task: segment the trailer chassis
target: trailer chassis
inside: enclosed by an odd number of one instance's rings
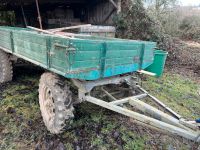
[[[78,88],[78,92],[79,102],[86,101],[97,105],[113,111],[132,118],[135,122],[154,129],[162,131],[162,132],[174,134],[196,142],[200,142],[200,124],[195,122],[191,123],[190,121],[187,121],[181,116],[168,107],[163,103],[155,97],[151,95],[145,90],[141,87],[132,75],[127,75],[125,76],[121,76],[104,79],[99,80],[95,81],[83,81],[72,79],[73,84]],[[140,94],[124,98],[118,99],[112,95],[113,94],[106,90],[102,87],[110,84],[119,85],[123,83],[125,83],[130,86],[132,90],[140,91]],[[106,101],[91,95],[93,89],[99,85],[100,89],[111,101],[108,102]],[[143,99],[149,97],[151,101],[157,104],[163,111],[144,102]],[[124,105],[128,105],[138,110],[143,113],[143,114],[124,107]]]

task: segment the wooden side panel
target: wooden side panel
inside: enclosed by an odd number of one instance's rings
[[[153,43],[148,42],[150,43],[145,43],[143,49],[144,47],[144,52],[142,58],[142,64],[141,68],[144,69],[151,65],[153,63],[154,59],[154,51],[156,47],[156,43],[151,42]]]
[[[52,36],[44,34],[39,34],[35,32],[19,28],[13,29],[0,28],[1,37],[0,35],[0,47],[4,48],[4,50],[11,52],[19,57],[24,59],[49,70],[53,72],[57,73],[67,78],[74,78],[86,80],[95,80],[101,78],[109,77],[122,74],[134,72],[138,70],[146,68],[153,63],[154,57],[153,51],[157,44],[153,42],[148,42],[127,40],[113,39],[94,38],[90,37],[90,39],[66,39]]]
[[[74,72],[78,74],[79,78],[86,79],[86,80],[90,79],[92,80],[100,78],[101,70],[101,54],[103,49],[102,42],[89,40],[73,40],[69,43],[71,43],[70,47],[74,47],[76,50],[77,51],[73,54],[74,53],[70,53],[70,60],[71,66],[70,71]]]
[[[73,53],[71,53],[70,58],[71,65],[72,64],[70,69],[73,70],[95,70],[93,69],[99,70],[101,66],[101,61],[100,63],[102,48],[103,50],[102,43],[103,42],[98,42],[86,40],[73,40],[75,41],[71,41],[71,43],[70,47],[74,47],[76,51],[75,51],[74,55]]]
[[[141,45],[139,44],[130,43],[118,42],[107,42],[106,45],[106,57],[104,71],[103,75],[104,77],[108,77],[112,75],[116,75],[134,71],[138,69],[139,65],[139,59],[138,59],[140,55]]]
[[[153,63],[153,49],[155,48],[156,44],[152,42],[146,43],[138,41],[114,40],[107,41],[101,40],[91,40],[83,39],[85,40],[80,39],[80,40],[76,39],[68,40],[60,38],[53,38],[51,48],[52,55],[50,58],[51,69],[55,69],[65,73],[65,77],[72,78],[77,78],[87,80],[93,80],[101,78],[114,76],[116,75],[128,73],[136,71],[140,69],[144,69],[145,68]]]
[[[59,54],[63,56],[57,56],[57,59],[62,58],[62,63],[60,63],[60,69],[63,66],[68,66],[65,71],[67,72],[66,77],[83,79],[86,80],[93,80],[101,78],[114,76],[116,75],[128,73],[136,71],[145,68],[153,63],[153,49],[155,48],[156,44],[152,42],[147,43],[137,41],[113,40],[108,41],[100,40],[101,41],[95,40],[71,40],[67,43],[63,43],[65,48],[60,50]],[[58,59],[54,64],[59,63]],[[66,48],[66,44],[68,44],[68,48]],[[70,51],[73,49],[75,51]]]
[[[50,57],[50,68],[55,69],[59,71],[64,72],[66,77],[74,78],[89,79],[98,79],[100,76],[100,72],[101,64],[100,60],[101,56],[102,43],[100,42],[95,42],[87,40],[70,40],[59,38],[53,38],[51,42],[51,51],[52,55]]]
[[[0,47],[1,47],[5,49],[9,52],[12,52],[12,46],[11,31],[10,30],[0,29]]]
[[[50,52],[50,57],[49,55],[50,61],[50,68],[57,70],[64,73],[64,74],[68,71],[70,66],[69,65],[69,58],[67,54],[67,48],[69,44],[69,40],[57,37],[52,37],[50,41],[51,46],[49,47],[51,47]]]
[[[104,69],[103,77],[108,77],[112,76],[136,71],[147,67],[152,64],[153,60],[153,50],[155,47],[156,46],[155,43],[153,43],[145,44],[144,42],[130,41],[112,41],[110,42],[106,42],[106,49]]]
[[[38,64],[43,66],[47,67],[48,63],[47,58],[47,53],[48,49],[47,42],[48,37],[37,34],[30,32],[26,32],[14,31],[13,33],[14,49],[14,53],[18,55],[22,56],[29,59]]]

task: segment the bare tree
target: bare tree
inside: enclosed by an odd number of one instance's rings
[[[155,17],[160,20],[163,17],[161,16],[167,14],[170,10],[170,8],[176,5],[177,1],[178,0],[144,0],[144,1],[146,4],[148,11]]]

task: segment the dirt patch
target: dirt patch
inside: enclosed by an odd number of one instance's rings
[[[198,70],[198,67],[192,68],[194,67],[188,66],[181,65],[183,66],[179,66],[167,67],[165,70],[165,72],[171,72],[173,74],[179,74],[184,77],[187,78],[188,78],[200,84],[200,67]]]
[[[184,76],[189,77],[198,81],[200,80],[200,44],[199,42],[189,41],[183,41],[179,39],[178,39],[174,41],[175,43],[175,48],[172,53],[169,54],[169,58],[167,62],[167,69],[172,72],[180,74]],[[173,56],[173,57],[171,56],[172,54]]]

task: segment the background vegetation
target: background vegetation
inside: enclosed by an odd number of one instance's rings
[[[135,38],[133,39],[157,40],[159,43],[162,37],[167,35],[173,37],[177,37],[181,38],[190,39],[200,40],[199,30],[200,26],[200,7],[184,6],[178,5],[178,0],[122,0],[122,13],[115,17],[114,20],[116,26],[118,30],[118,37]],[[124,32],[125,30],[125,34],[123,34]]]
[[[200,43],[200,7],[193,7],[179,6],[176,0],[122,0],[122,12],[118,15],[113,18],[115,25],[117,29],[117,36],[122,38],[156,41],[159,49],[163,49],[169,52],[167,64],[171,67],[179,65],[185,65],[197,70],[200,68],[199,49],[200,48],[190,47],[183,41],[188,40],[192,40]],[[188,51],[188,48],[191,49],[191,51]]]

